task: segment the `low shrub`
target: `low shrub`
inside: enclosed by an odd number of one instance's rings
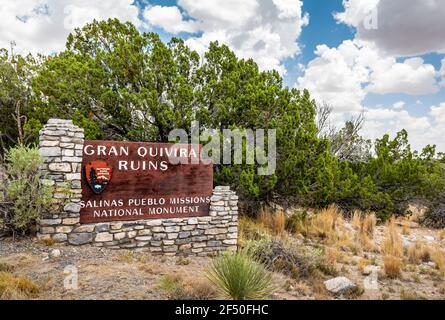
[[[258,260],[265,265],[267,269],[282,273],[296,279],[308,278],[315,275],[320,271],[326,274],[332,275],[336,275],[337,272],[334,266],[323,259],[324,255],[323,252],[314,252],[310,253],[305,251],[302,247],[297,247],[279,239],[265,239],[262,241],[252,241],[247,245],[246,250]]]
[[[432,204],[425,214],[423,218],[419,220],[423,225],[434,228],[445,228],[445,194],[442,194],[440,198],[437,199],[434,204]]]
[[[271,283],[271,275],[262,264],[255,260],[250,254],[243,250],[239,252],[226,252],[216,257],[207,271],[208,279],[217,287],[219,291],[224,297],[236,300],[266,299],[273,291]]]
[[[7,151],[5,155],[6,178],[3,184],[0,188],[2,195],[0,199],[1,214],[4,225],[9,231],[25,233],[49,206],[51,202],[52,192],[52,187],[45,184],[42,180],[43,177],[39,169],[43,162],[38,149],[24,146],[17,146]]]

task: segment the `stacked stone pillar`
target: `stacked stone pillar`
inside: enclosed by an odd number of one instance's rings
[[[39,146],[41,155],[44,159],[44,164],[42,170],[45,176],[44,183],[53,186],[54,190],[51,209],[45,214],[39,222],[38,236],[41,238],[51,238],[59,242],[67,241],[68,235],[72,231],[74,227],[79,225],[80,202],[82,192],[81,181],[82,158],[84,139],[84,130],[74,125],[72,120],[50,119],[40,132],[40,139]]]

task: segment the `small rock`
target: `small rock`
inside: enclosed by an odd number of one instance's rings
[[[51,257],[55,258],[60,257],[61,253],[59,249],[53,249],[50,254]]]
[[[433,242],[431,241],[435,241],[435,238],[432,236],[424,235],[423,238],[428,241]]]
[[[430,261],[426,263],[426,265],[432,268],[435,268],[436,266],[436,264],[434,262]]]
[[[335,295],[339,295],[355,291],[357,288],[356,284],[351,281],[351,280],[347,278],[342,276],[343,277],[338,277],[330,279],[324,282],[324,284],[327,290],[331,293]]]

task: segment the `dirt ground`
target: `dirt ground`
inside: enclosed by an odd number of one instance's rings
[[[146,252],[134,252],[123,250],[113,250],[88,246],[76,247],[61,245],[48,246],[33,239],[22,239],[14,242],[10,239],[0,241],[0,263],[12,266],[14,275],[28,278],[37,284],[40,289],[37,299],[164,299],[168,298],[160,283],[167,276],[179,276],[192,282],[198,281],[206,281],[205,270],[211,261],[210,257],[193,257],[183,258],[175,257],[153,256]],[[359,253],[347,252],[335,264],[340,276],[346,276],[361,288],[361,293],[353,299],[445,299],[445,286],[444,277],[432,261],[416,264],[404,264],[401,277],[394,279],[386,278],[382,271],[383,258],[378,251],[364,252]],[[270,298],[275,299],[332,299],[340,297],[333,297],[325,291],[322,284],[325,279],[321,279],[316,286],[304,281],[296,281],[278,273],[273,273],[275,291]],[[401,236],[406,248],[417,240],[421,240],[429,246],[444,248],[445,242],[439,230],[432,230],[420,227],[416,224],[412,224],[408,232]],[[374,239],[376,246],[380,245],[384,238],[386,226],[377,226]],[[77,270],[78,288],[73,290],[63,285],[71,282],[72,270]],[[364,274],[360,261],[365,259],[374,268],[372,274]],[[300,239],[307,246],[320,247],[319,243],[310,239]],[[57,250],[61,252],[57,257]],[[401,232],[403,227],[399,226]]]

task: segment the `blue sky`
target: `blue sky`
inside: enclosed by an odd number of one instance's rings
[[[210,41],[217,40],[230,46],[239,57],[255,59],[262,70],[275,69],[281,73],[287,86],[308,89],[318,103],[329,103],[333,108],[332,125],[341,126],[347,118],[365,111],[366,122],[362,134],[375,139],[385,133],[394,134],[405,127],[410,134],[413,147],[420,150],[427,143],[436,144],[441,151],[445,151],[445,84],[445,38],[442,33],[445,28],[445,6],[438,0],[427,1],[407,0],[215,0],[107,0],[0,0],[0,47],[9,47],[11,40],[16,41],[16,51],[50,54],[63,50],[66,37],[72,30],[92,20],[113,17],[132,22],[142,31],[156,31],[165,42],[173,36],[182,37],[190,47],[202,54]]]

